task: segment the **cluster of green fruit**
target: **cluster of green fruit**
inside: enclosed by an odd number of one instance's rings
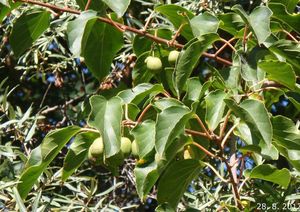
[[[88,154],[88,159],[98,165],[104,164],[103,163],[104,154],[103,156],[104,150],[104,145],[102,137],[97,137],[99,138],[95,139],[89,149]],[[131,154],[135,156],[139,155],[138,154],[138,149],[137,144],[135,140],[132,143],[130,139],[126,137],[122,137],[121,140],[121,142],[120,149],[124,156],[127,157]]]
[[[145,60],[146,65],[148,70],[154,74],[155,74],[159,73],[162,69],[162,62],[160,58],[158,57],[152,56],[148,56]],[[168,56],[168,62],[172,65],[174,65],[176,62],[180,53],[179,51],[175,50],[174,50],[170,52]]]

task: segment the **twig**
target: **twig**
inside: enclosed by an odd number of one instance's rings
[[[93,0],[88,0],[87,2],[84,10],[87,11],[89,8],[92,1]]]
[[[170,41],[166,39],[159,37],[157,37],[149,33],[146,33],[140,30],[111,20],[111,19],[103,17],[98,17],[98,20],[105,23],[109,24],[115,27],[117,26],[125,31],[129,31],[134,33],[140,36],[143,36],[148,38],[152,40],[157,43],[160,43],[168,45]],[[66,7],[63,8],[47,3],[40,2],[32,0],[17,0],[15,1],[33,4],[52,9],[57,11],[66,12],[79,15],[82,12],[77,10]],[[232,62],[223,58],[219,57],[214,54],[212,54],[205,52],[204,51],[203,56],[206,57],[216,60],[216,61],[225,65],[231,66]],[[173,46],[177,48],[181,49],[185,46],[183,45],[178,43],[174,43]]]
[[[206,134],[209,139],[212,140],[212,137],[209,132],[206,128],[202,121],[198,115],[196,115],[196,119],[199,124]]]
[[[287,31],[283,29],[282,31],[286,34],[289,36],[287,37],[289,37],[294,41],[297,43],[299,43],[300,41],[297,40],[292,34]]]
[[[227,133],[223,139],[221,143],[221,146],[223,149],[229,137],[235,128],[238,126],[239,122],[237,122],[237,123],[233,125],[229,131]]]
[[[231,113],[231,109],[230,111],[229,109],[225,117],[225,120],[222,127],[220,131],[219,138],[220,140],[223,139],[223,136],[228,123],[229,118]]]
[[[70,105],[79,103],[82,100],[86,97],[85,94],[84,96],[80,96],[76,98],[70,100],[66,102],[62,105],[57,105],[46,109],[42,111],[41,112],[42,115],[46,115],[46,114],[54,111],[58,109],[66,107]]]
[[[230,40],[229,39],[227,43],[226,41],[223,46],[219,49],[217,51],[215,54],[216,57],[218,55],[227,47],[228,43],[230,43],[237,38],[234,37],[232,38]]]
[[[236,48],[235,50],[235,47],[232,46],[230,42],[222,38],[220,40],[226,44],[235,52],[237,52]]]
[[[152,11],[150,15],[149,15],[145,24],[142,30],[140,31],[145,32],[146,32],[152,18],[155,12],[156,11]]]
[[[238,189],[239,193],[241,191],[243,187],[246,182],[247,181],[251,178],[248,177],[244,179],[242,183],[241,183],[239,188]]]
[[[241,157],[240,166],[240,174],[238,180],[237,184],[238,183],[239,183],[242,177],[243,171],[244,171],[245,163],[244,157],[245,156]]]
[[[228,183],[228,180],[224,179],[216,169],[210,164],[206,162],[202,162],[207,166],[217,175],[220,180],[226,183]]]
[[[239,190],[238,191],[238,186],[234,179],[235,179],[231,168],[232,168],[225,159],[224,161],[227,167],[227,168],[229,175],[230,179],[230,183],[232,184],[233,191],[235,203],[239,209],[242,209],[243,207],[241,204]]]
[[[173,37],[171,41],[169,41],[168,46],[173,46],[174,45],[177,38],[179,36],[182,29],[185,24],[181,24],[180,26]]]
[[[137,120],[138,124],[139,123],[141,122],[143,118],[146,113],[152,106],[151,104],[148,104],[141,113],[138,119]]]
[[[202,132],[196,131],[189,129],[185,129],[185,132],[188,134],[192,135],[199,136],[203,137],[208,138],[207,134]]]
[[[41,109],[44,103],[46,97],[52,85],[52,83],[50,83],[46,90],[44,94],[41,102],[39,108]]]
[[[204,153],[213,158],[217,158],[219,157],[215,155],[209,151],[201,145],[195,142],[192,142],[193,145],[197,147],[204,152]]]

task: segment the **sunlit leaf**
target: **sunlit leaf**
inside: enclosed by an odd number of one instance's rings
[[[280,185],[286,188],[287,188],[289,184],[291,179],[291,175],[288,169],[284,168],[284,169],[279,170],[275,167],[271,165],[267,164],[264,164],[257,166],[249,173],[249,177],[252,178],[256,178],[272,182]]]
[[[12,32],[10,36],[10,43],[14,52],[15,56],[18,57],[36,41],[49,26],[50,24],[50,12],[46,11],[42,11],[44,12],[35,12],[28,14],[24,14],[18,18],[16,22],[13,26]]]
[[[44,139],[41,145],[34,149],[31,153],[28,161],[25,166],[25,169],[21,175],[19,182],[20,182],[17,187],[21,197],[25,199],[32,188],[36,181],[43,172],[51,162],[72,137],[80,131],[80,128],[75,126],[72,126],[56,130],[49,133]]]
[[[162,176],[159,181],[157,198],[160,203],[168,202],[173,208],[176,208],[179,201],[186,189],[188,185],[192,180],[195,177],[200,173],[201,165],[198,160],[188,159],[190,160],[182,160],[174,162],[170,165]]]

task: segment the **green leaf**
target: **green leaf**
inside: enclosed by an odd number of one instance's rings
[[[153,149],[155,145],[155,122],[152,120],[147,120],[143,122],[138,124],[135,128],[133,128],[131,132],[133,135],[137,143],[138,149],[139,158],[142,159],[146,157]]]
[[[207,12],[205,12],[201,14],[197,16],[196,16],[190,20],[190,24],[194,35],[195,37],[199,37],[203,35],[213,33],[217,33],[217,32],[219,25],[219,20],[213,15]]]
[[[260,136],[253,130],[243,121],[239,121],[238,127],[234,130],[234,134],[242,139],[247,145],[243,147],[240,147],[239,150],[246,152],[255,152],[252,155],[256,163],[256,164],[260,164],[262,160],[261,157],[262,156],[267,159],[277,160],[279,156],[278,150],[272,145],[269,148],[264,142],[260,142],[261,140]]]
[[[119,97],[114,97],[108,100],[104,96],[95,95],[90,98],[91,110],[88,120],[88,124],[93,127],[97,129],[100,133],[103,139],[104,144],[105,156],[107,160],[108,158],[111,162],[115,162],[115,164],[119,164],[120,161],[114,161],[115,158],[120,159],[119,155],[120,153],[121,131],[121,125],[123,114],[122,105],[122,101]]]
[[[193,33],[191,28],[189,24],[188,25],[188,20],[193,18],[194,16],[194,14],[188,10],[182,7],[176,5],[170,4],[166,5],[164,5],[156,7],[155,10],[156,11],[162,14],[167,17],[167,18],[174,26],[177,30],[182,25],[184,25],[181,30],[181,32],[180,34],[188,40],[192,39],[193,37]]]
[[[185,160],[176,161],[170,165],[162,176],[159,181],[158,188],[157,198],[159,203],[163,203],[167,202],[174,208],[176,208],[183,194],[186,190],[189,184],[199,173],[201,169],[201,164],[196,160],[189,159]]]
[[[178,150],[182,149],[185,143],[185,140],[181,139],[175,139],[171,144],[167,150],[165,152],[165,157],[163,158],[158,155],[155,156],[155,161],[150,163],[136,166],[134,171],[136,179],[136,185],[138,194],[142,200],[143,199],[144,199],[151,189],[155,184],[160,175],[172,160],[175,156],[178,151]]]
[[[289,149],[300,150],[300,131],[298,128],[291,119],[288,118],[283,116],[276,116],[271,119],[274,130],[274,134],[273,138],[275,142]]]
[[[295,92],[287,92],[286,95],[287,97],[292,103],[299,112],[300,112],[300,94]]]
[[[121,92],[118,95],[123,101],[124,104],[133,103],[137,104],[141,102],[144,98],[150,94],[155,95],[164,91],[162,85],[158,84],[153,85],[149,83],[142,83],[131,89],[128,89]]]
[[[182,102],[177,100],[178,99],[170,98],[161,98],[159,99],[154,102],[154,106],[160,110],[162,111],[170,107],[175,106],[183,107],[185,106]]]
[[[234,101],[229,99],[224,100],[228,107],[249,126],[251,131],[264,141],[264,143],[268,146],[266,147],[271,147],[271,144],[273,135],[273,131],[269,115],[263,103],[260,101],[252,99],[248,99],[244,101],[238,106]]]
[[[108,7],[112,10],[117,14],[119,18],[122,17],[128,8],[128,7],[130,4],[131,0],[101,0],[106,3]]]
[[[188,99],[194,101],[195,101],[199,100],[200,94],[202,87],[201,83],[199,79],[200,78],[194,77],[188,79],[186,85],[186,94],[184,98],[184,99]]]
[[[169,147],[171,142],[175,139],[175,137],[184,132],[184,128],[187,121],[192,117],[192,113],[188,108],[180,106],[172,106],[164,110],[158,115],[156,124],[155,145],[156,151],[161,155],[159,156],[163,157],[165,150]]]
[[[42,11],[44,12],[35,12],[28,14],[24,14],[19,17],[16,22],[13,26],[12,32],[10,36],[10,43],[14,52],[15,56],[18,57],[36,41],[50,25],[50,12],[46,11]]]
[[[135,177],[136,181],[136,186],[137,192],[140,198],[143,199],[144,199],[151,189],[159,177],[158,168],[157,164],[154,162],[151,163],[144,167],[140,167],[136,166],[134,170]]]
[[[43,172],[51,162],[59,153],[62,149],[72,137],[80,131],[80,128],[75,126],[72,126],[61,129],[55,130],[49,133],[44,139],[41,145],[36,148],[32,151],[28,160],[25,166],[25,169],[21,175],[19,182],[20,182],[17,187],[21,197],[25,199],[32,188],[36,181]]]
[[[16,205],[18,206],[19,211],[24,212],[28,211],[27,210],[27,208],[26,208],[22,199],[16,187],[13,187],[14,200],[16,201]]]
[[[74,172],[82,163],[86,158],[88,153],[88,150],[90,146],[96,138],[100,136],[99,134],[90,132],[86,132],[76,135],[76,136],[72,144],[71,145],[69,150],[64,160],[64,163],[62,173],[62,181],[66,181],[68,177],[72,175]]]
[[[291,179],[291,175],[288,169],[284,168],[280,170],[273,166],[268,164],[263,164],[258,166],[257,166],[250,172],[249,177],[251,178],[255,178],[264,180],[278,184],[284,187],[285,188],[287,188],[289,184]]]
[[[267,79],[275,81],[287,87],[292,90],[295,89],[296,81],[296,76],[292,66],[285,62],[276,61],[268,60],[269,61],[263,60],[265,61],[260,61],[258,64],[258,66],[261,70],[266,72],[267,74],[268,72]]]
[[[226,13],[224,14],[220,14],[218,17],[220,21],[220,26],[219,24],[220,29],[221,29],[227,32],[236,37],[242,37],[243,35],[243,28],[244,24],[243,20],[238,14],[234,13]]]
[[[81,54],[82,46],[81,48],[82,39],[87,22],[92,19],[96,17],[97,13],[94,11],[83,11],[74,21],[70,21],[67,26],[67,31],[69,47],[71,52],[72,52],[75,57],[79,57]]]
[[[160,204],[160,205],[156,207],[155,212],[173,212],[177,211],[168,204],[166,203],[162,203],[164,204]],[[190,211],[192,212],[194,210]]]
[[[107,76],[111,68],[111,64],[116,54],[123,46],[123,33],[118,30],[114,27],[108,24],[99,21],[96,17],[95,19],[89,20],[86,25],[83,36],[82,41],[82,46],[81,50],[82,52],[81,56],[85,57],[85,62],[87,66],[92,73],[96,78],[100,80],[104,77]]]
[[[296,170],[300,171],[300,162],[299,158],[300,152],[299,150],[291,150],[277,143],[274,143],[274,144],[279,151],[281,155],[283,155],[288,161]]]
[[[267,48],[276,55],[277,55],[278,59],[282,61],[282,57],[286,59],[286,61],[292,65],[295,72],[299,75],[300,73],[300,44],[287,40],[284,40],[282,39],[275,42]]]
[[[254,34],[257,38],[258,39],[258,43],[261,44],[271,35],[270,23],[270,19],[272,15],[272,12],[268,7],[264,6],[260,6],[254,9],[250,15],[246,14],[246,13],[241,6],[242,5],[236,5],[231,9],[234,11],[239,14],[246,24],[249,25]]]
[[[280,3],[284,5],[285,5],[286,8],[289,13],[293,13],[297,4],[299,3],[299,0],[272,0],[268,3]]]
[[[213,43],[220,38],[217,34],[208,34],[203,36],[201,36],[198,41],[198,39],[196,39],[192,40],[195,42],[188,43],[185,47],[185,49],[181,52],[177,63],[175,69],[175,81],[176,87],[178,94],[180,94],[184,87],[188,78],[189,78],[193,70],[197,64],[203,52]]]
[[[210,130],[213,131],[217,128],[221,120],[222,120],[225,109],[226,104],[225,104],[224,100],[227,96],[227,95],[224,91],[218,90],[216,90],[211,92],[205,97],[206,107],[206,113],[205,120]]]
[[[9,0],[8,3],[8,5],[1,5],[0,10],[0,22],[4,22],[3,21],[10,12],[18,7],[23,3],[19,2],[14,2],[11,0]]]
[[[292,28],[293,30],[299,34],[300,34],[300,14],[291,14],[287,11],[285,6],[283,4],[279,3],[269,3],[268,5],[270,9],[271,9],[273,13],[273,17],[278,20],[286,24]]]
[[[92,0],[90,3],[89,9],[92,10],[99,12],[100,14],[104,14],[105,10],[106,10],[106,6],[102,1],[98,0],[94,0],[94,1]],[[82,11],[84,11],[87,3],[89,1],[87,0],[76,0],[77,3]]]
[[[300,151],[300,131],[293,121],[283,116],[276,116],[271,119],[274,131],[273,139],[276,146],[279,150],[282,155],[284,155],[299,171]],[[295,166],[295,163],[299,164]]]

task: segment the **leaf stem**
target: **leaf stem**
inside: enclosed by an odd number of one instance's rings
[[[206,162],[202,162],[207,166],[217,175],[220,180],[226,183],[228,183],[228,180],[224,179],[216,169],[210,164]]]
[[[197,147],[204,152],[204,153],[213,158],[217,158],[219,157],[215,155],[209,151],[201,145],[195,142],[192,142],[192,146],[193,145]]]
[[[194,136],[199,136],[203,137],[208,138],[207,134],[202,132],[196,131],[189,129],[185,129],[185,131],[187,134],[196,135]]]
[[[196,115],[196,119],[199,124],[206,134],[209,139],[212,140],[212,135],[211,137],[210,133],[206,128],[204,124],[198,115]]]
[[[91,4],[92,0],[88,0],[87,2],[84,10],[87,11],[89,8]]]
[[[140,115],[138,119],[137,120],[138,123],[142,122],[142,120],[146,113],[152,106],[151,104],[148,104],[143,110]]]
[[[238,122],[232,126],[223,139],[221,143],[221,148],[225,148],[224,147],[229,137],[235,128],[238,126],[239,122]]]
[[[226,113],[225,119],[220,131],[219,138],[221,142],[221,139],[223,139],[223,136],[228,123],[231,112],[231,110],[228,110],[227,115]]]

